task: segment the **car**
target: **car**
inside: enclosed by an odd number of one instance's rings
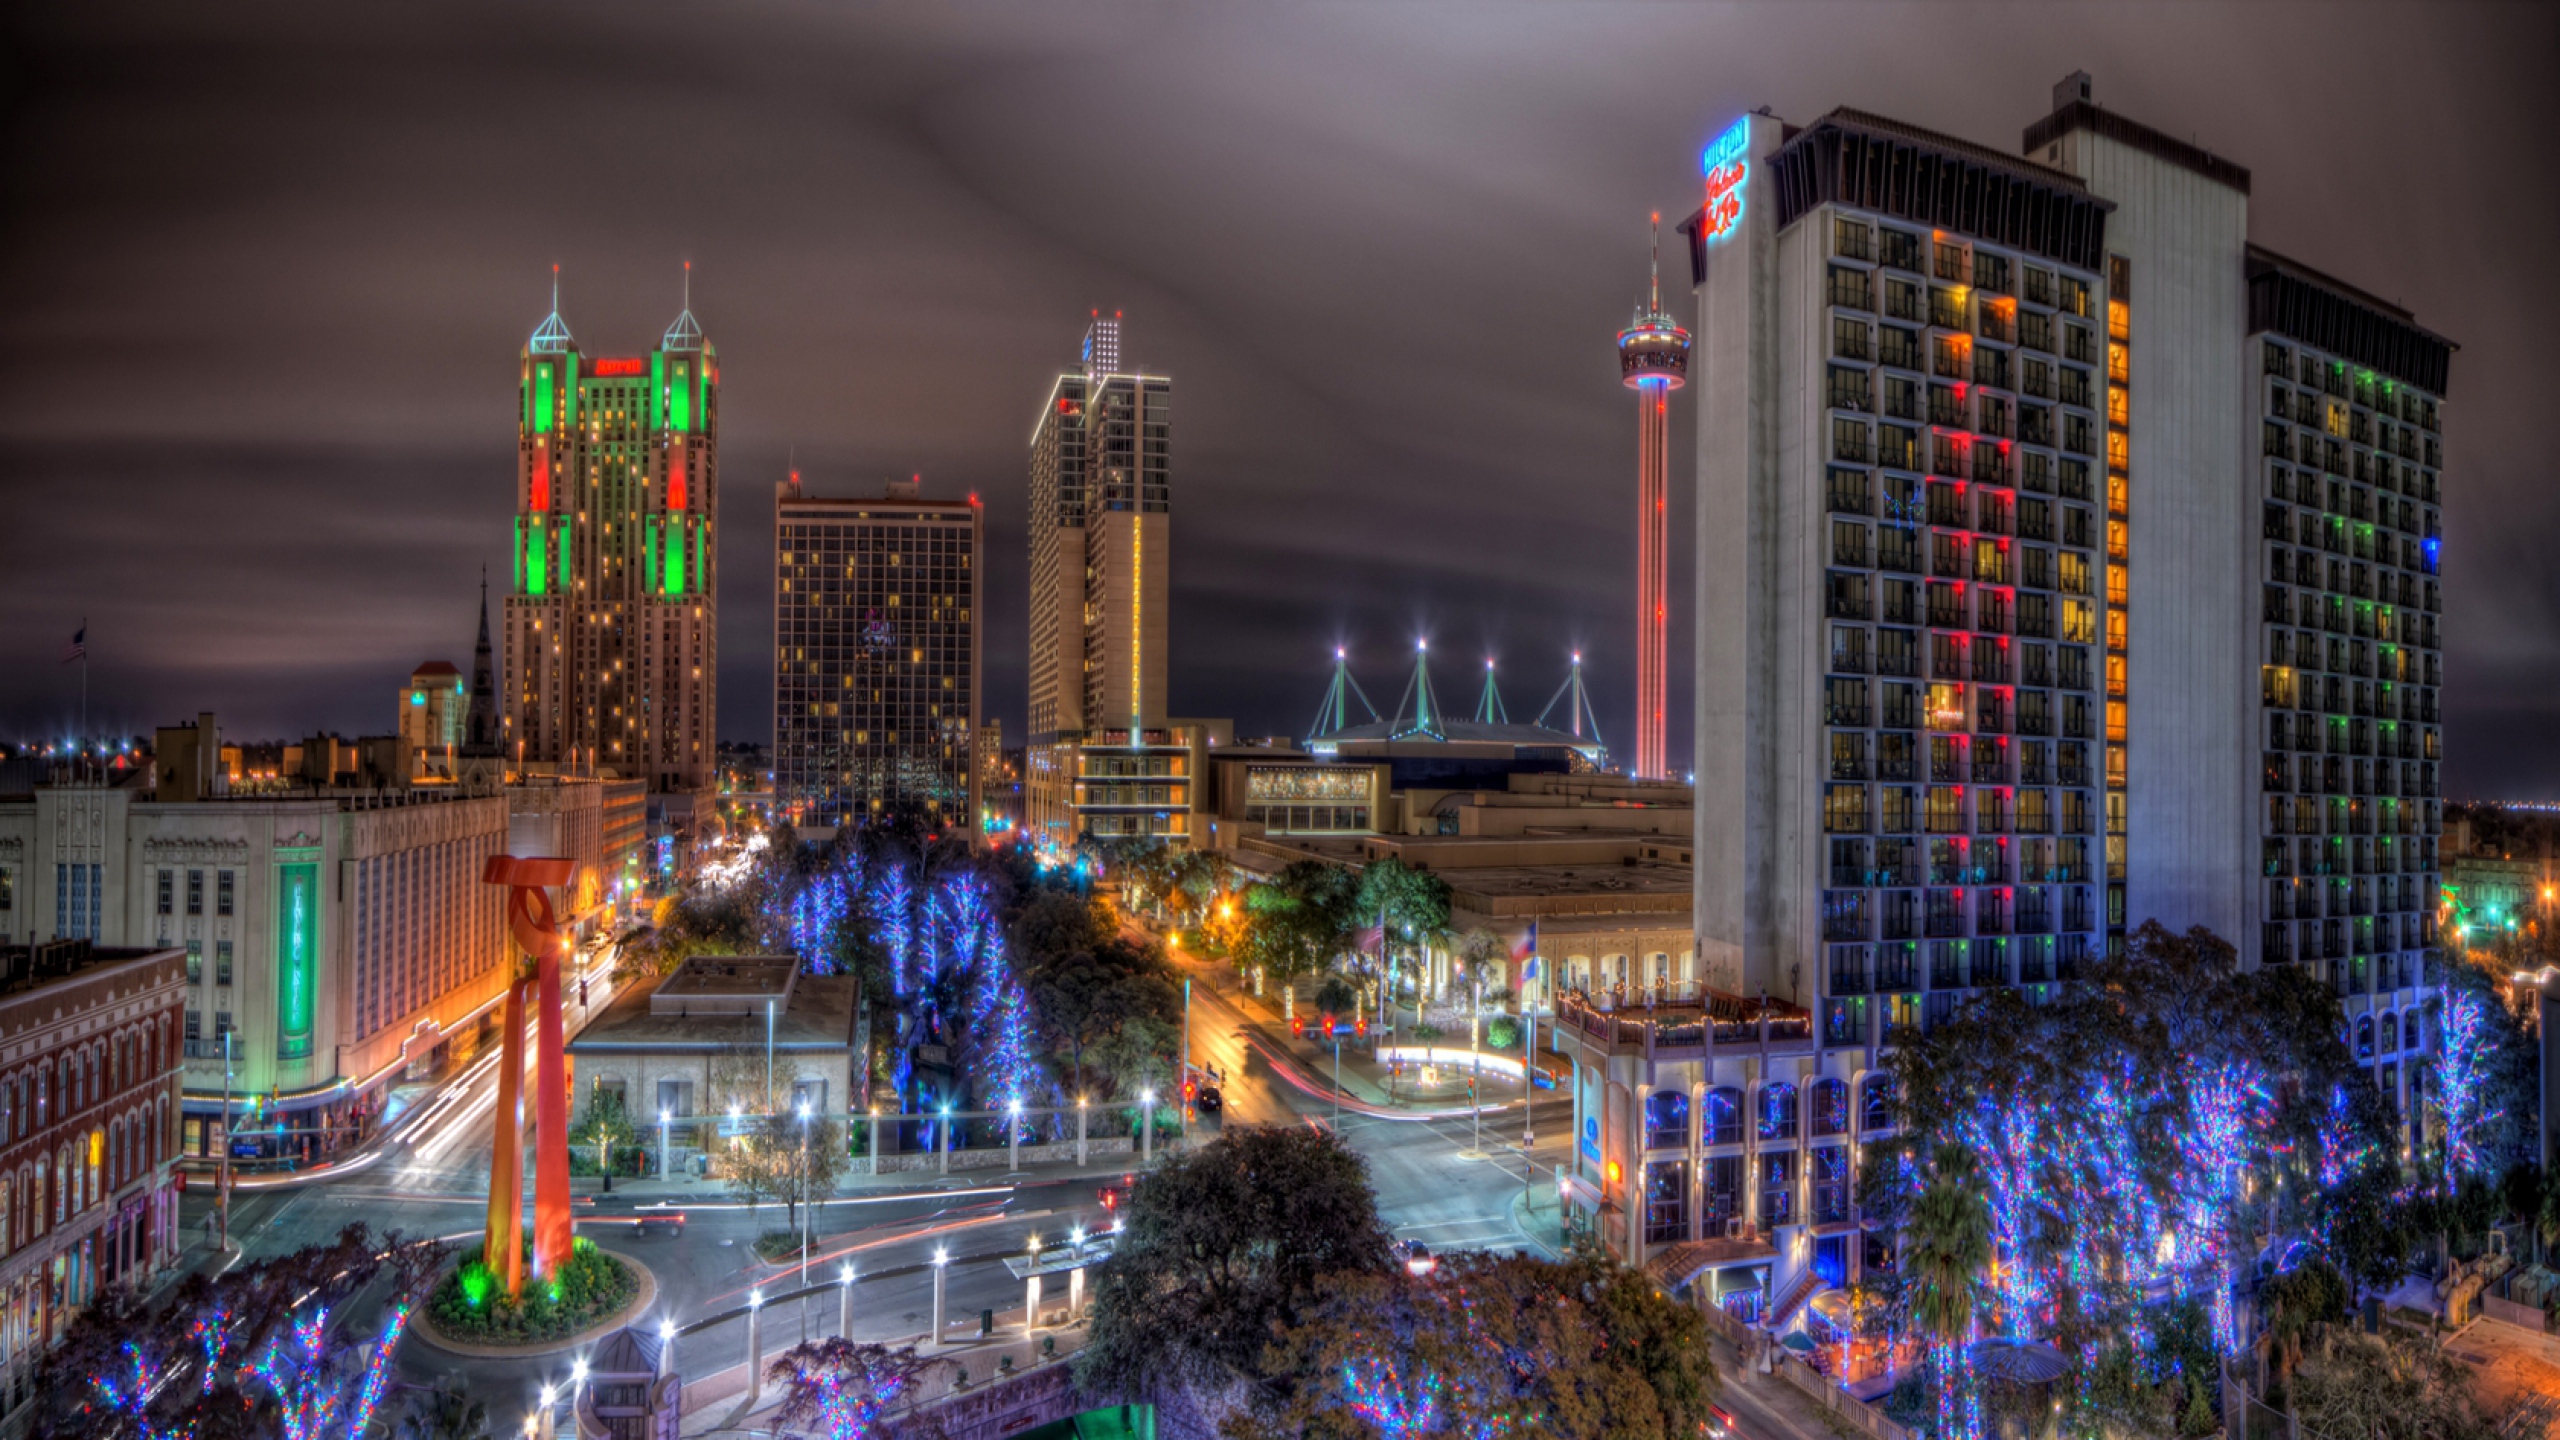
[[[1735,1416],[1718,1406],[1710,1405],[1706,1432],[1711,1440],[1734,1440],[1737,1434]]]
[[[1195,1102],[1198,1110],[1204,1114],[1217,1114],[1222,1112],[1222,1092],[1215,1086],[1203,1085],[1199,1089]]]
[[[1104,1210],[1117,1213],[1126,1203],[1134,1184],[1134,1174],[1126,1174],[1117,1184],[1102,1186],[1097,1193],[1097,1201]]]
[[[1404,1267],[1408,1274],[1417,1277],[1427,1276],[1436,1269],[1437,1260],[1427,1245],[1420,1240],[1405,1240],[1392,1247],[1390,1252]]]

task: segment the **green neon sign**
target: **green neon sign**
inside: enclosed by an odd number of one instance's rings
[[[534,369],[534,430],[538,433],[548,433],[554,428],[554,385],[552,368],[548,362],[536,362]]]
[[[317,863],[301,862],[277,866],[277,967],[278,1059],[305,1059],[312,1053],[316,994],[316,975],[320,945],[320,901]]]
[[[683,595],[685,586],[685,538],[679,521],[672,528],[666,549],[665,592],[670,597]]]
[[[675,368],[675,376],[671,393],[671,428],[680,433],[689,431],[692,410],[689,374],[691,368],[687,363],[679,361]]]

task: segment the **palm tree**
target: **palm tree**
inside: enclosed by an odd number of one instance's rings
[[[1910,1313],[1917,1329],[1929,1338],[1938,1376],[1939,1435],[1956,1435],[1956,1410],[1961,1368],[1955,1358],[1959,1348],[1971,1341],[1976,1321],[1979,1277],[1992,1261],[1991,1218],[1987,1197],[1969,1156],[1955,1146],[1941,1148],[1929,1179],[1915,1199],[1903,1228],[1904,1272],[1915,1287]]]

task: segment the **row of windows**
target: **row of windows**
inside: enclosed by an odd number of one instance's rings
[[[201,917],[205,912],[206,884],[207,872],[203,869],[189,869],[184,872],[184,915]],[[235,914],[236,871],[224,867],[214,872],[215,915],[230,916]],[[176,902],[179,872],[162,867],[156,874],[156,913],[160,916],[172,916]]]
[[[2441,759],[2441,732],[2434,727],[2342,716],[2291,715],[2280,713],[2269,715],[2267,746],[2274,751],[2295,750],[2333,755],[2379,756],[2432,761]]]
[[[1824,832],[1835,835],[1880,832],[1884,834],[2002,835],[2009,834],[2086,836],[2094,832],[2092,795],[2084,790],[2052,790],[2040,787],[1868,785],[1832,782],[1823,786],[1822,817]]]
[[[2030,262],[2014,265],[2011,257],[1952,239],[1933,237],[1847,216],[1834,217],[1832,254],[1845,259],[1868,261],[1996,295],[2018,294],[2028,303],[2085,318],[2091,314],[2091,282],[2068,271],[2058,271]],[[2023,289],[2012,292],[2013,275],[2023,279]]]
[[[2351,369],[2345,362],[2329,359],[2306,349],[2297,353],[2283,343],[2271,339],[2263,342],[2262,368],[2267,375],[2292,378],[2302,385],[2314,387],[2329,395],[2431,431],[2439,430],[2438,401],[2422,392],[2361,368]]]
[[[2271,837],[2294,836],[2303,844],[2302,863],[2307,867],[2313,863],[2312,845],[2324,838],[2333,847],[2321,857],[2323,863],[2343,863],[2345,852],[2335,848],[2340,842],[2362,836],[2376,837],[2376,844],[2395,836],[2405,845],[2425,845],[2424,851],[2400,850],[2397,857],[2400,869],[2431,869],[2433,862],[2433,841],[2423,838],[2441,834],[2441,800],[2431,798],[2325,795],[2268,795],[2266,826]],[[2280,839],[2270,838],[2268,864],[2281,865]],[[2396,857],[2387,848],[2377,855],[2376,864],[2385,866]]]

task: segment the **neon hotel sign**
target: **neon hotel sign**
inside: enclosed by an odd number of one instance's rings
[[[1700,225],[1704,239],[1711,242],[1725,237],[1737,227],[1744,212],[1744,188],[1748,175],[1749,126],[1747,116],[1740,119],[1706,146],[1701,157],[1707,195]]]

